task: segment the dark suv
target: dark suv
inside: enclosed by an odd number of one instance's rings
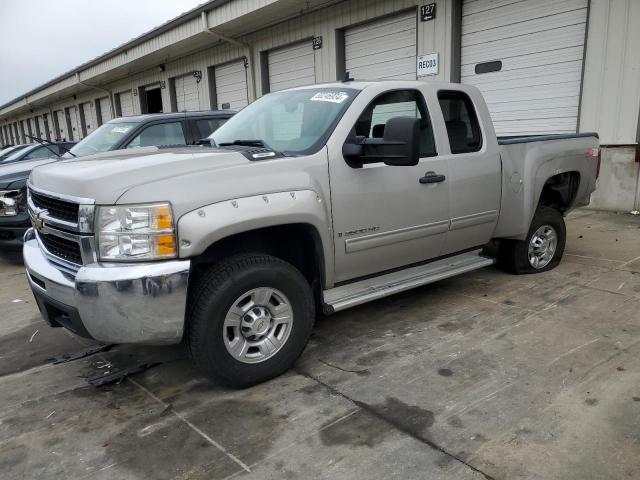
[[[209,135],[234,115],[234,111],[187,112],[162,114],[151,114],[117,118],[103,125],[73,147],[70,151],[74,156],[82,156],[114,150],[151,146],[194,145]],[[63,158],[69,158],[73,155],[67,154]]]
[[[189,112],[162,114],[151,114],[117,118],[104,124],[70,149],[62,158],[67,159],[116,150],[153,146],[197,145],[231,117],[236,112],[226,111]],[[6,165],[0,161],[0,248],[21,247],[24,232],[31,226],[26,207],[26,182],[32,169],[42,164],[55,161],[60,158],[45,158],[42,152],[43,157],[20,162],[13,161]],[[33,149],[50,148],[48,157],[52,157],[51,149],[55,145],[36,145],[25,148],[21,152]]]

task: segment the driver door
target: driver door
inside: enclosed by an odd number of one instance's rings
[[[386,92],[378,96],[366,107],[353,127],[355,135],[362,137],[383,137],[386,123],[391,117],[408,116],[420,119],[420,161],[416,166],[389,166],[382,163],[366,164],[360,168],[351,165],[345,160],[333,159],[329,164],[335,252],[335,281],[340,282],[416,263],[439,256],[442,251],[449,224],[449,194],[447,182],[421,183],[420,179],[429,173],[447,176],[447,160],[437,157],[432,126],[424,96],[418,90],[408,89]]]

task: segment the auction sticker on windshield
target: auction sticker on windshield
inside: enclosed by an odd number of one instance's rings
[[[127,133],[130,129],[132,127],[116,127],[112,129],[112,132],[117,133]]]
[[[314,101],[322,101],[334,103],[341,103],[349,97],[347,93],[343,92],[318,92],[309,100]]]

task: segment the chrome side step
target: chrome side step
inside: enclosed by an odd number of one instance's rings
[[[427,264],[409,268],[326,290],[323,293],[323,300],[325,305],[331,312],[335,312],[417,287],[431,283],[494,264],[496,259],[479,255],[481,250],[477,250],[436,261]]]

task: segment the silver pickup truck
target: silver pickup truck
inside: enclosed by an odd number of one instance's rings
[[[497,139],[484,99],[476,88],[458,84],[409,81],[349,82],[295,88],[266,95],[244,109],[211,135],[211,147],[145,148],[104,158],[97,156],[74,159],[36,168],[30,177],[28,201],[33,227],[25,236],[24,257],[31,287],[46,322],[103,342],[165,344],[184,342],[197,365],[209,376],[235,386],[249,386],[286,371],[303,351],[312,330],[317,308],[328,314],[418,286],[494,264],[516,274],[544,272],[560,263],[565,244],[564,215],[576,206],[587,205],[598,175],[599,147],[597,134],[527,137]],[[482,249],[490,243],[498,245],[495,257]]]

